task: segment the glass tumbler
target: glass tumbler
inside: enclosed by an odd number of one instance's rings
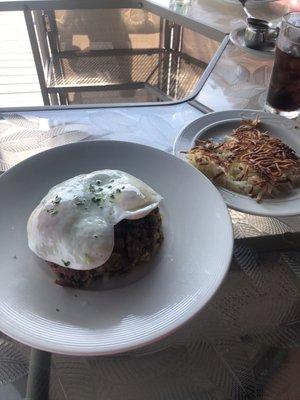
[[[273,68],[266,101],[265,110],[274,114],[278,114],[290,118],[296,118],[300,113],[300,12],[291,12],[283,17],[280,33],[277,41],[274,64]]]

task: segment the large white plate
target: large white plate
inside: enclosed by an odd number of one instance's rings
[[[294,149],[300,157],[300,129],[295,128],[295,123],[283,117],[272,115],[261,111],[249,110],[230,110],[226,111],[218,112],[208,114],[195,121],[182,130],[176,139],[173,150],[174,155],[186,160],[186,156],[180,151],[187,151],[194,145],[196,138],[207,139],[213,139],[221,142],[224,138],[232,133],[232,129],[236,128],[241,120],[246,119],[254,119],[258,116],[261,119],[263,130],[280,139]],[[248,213],[265,216],[291,216],[300,214],[300,188],[294,190],[288,194],[276,199],[266,199],[262,202],[258,203],[253,199],[245,195],[239,194],[221,187],[217,187],[227,205],[231,208]]]
[[[94,141],[77,143],[56,148],[39,154],[18,164],[0,177],[0,194],[1,202],[0,219],[1,239],[0,243],[1,265],[0,296],[0,330],[17,340],[33,347],[53,352],[80,355],[98,355],[118,353],[145,345],[165,336],[187,321],[207,303],[222,282],[229,266],[232,254],[233,240],[231,221],[225,205],[219,193],[205,177],[186,163],[171,155],[153,148],[132,143],[111,141]],[[72,176],[104,168],[122,169],[145,181],[164,197],[161,209],[163,214],[165,241],[148,274],[135,282],[117,289],[107,290],[76,290],[58,286],[53,283],[54,278],[47,264],[36,257],[27,247],[26,222],[32,210],[50,187]]]

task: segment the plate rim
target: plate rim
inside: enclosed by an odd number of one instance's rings
[[[223,115],[223,121],[234,119],[235,117],[240,118],[240,116],[235,114],[246,113],[256,113],[260,115],[262,114],[271,119],[293,124],[293,121],[281,116],[268,113],[263,110],[247,109],[235,109],[233,110],[226,110],[216,111],[205,114],[184,127],[179,133],[176,137],[174,142],[173,149],[173,153],[176,157],[180,158],[177,154],[177,146],[180,139],[183,135],[186,130],[191,127],[198,124],[200,120],[202,120],[205,118],[214,118],[215,115]],[[271,217],[291,217],[300,215],[300,205],[298,211],[291,212],[287,211],[281,212],[277,212],[270,210],[252,210],[246,209],[240,206],[230,203],[224,199],[222,192],[222,187],[215,186],[222,196],[228,208],[241,212],[249,214],[258,216]],[[207,127],[212,124],[209,124],[199,129],[198,133]],[[240,194],[247,199],[249,198],[246,195]],[[233,194],[237,195],[239,194],[229,190]],[[197,168],[193,166],[196,169],[201,173]],[[229,113],[230,118],[227,117]],[[260,204],[254,203],[258,206]],[[211,123],[217,122],[216,120]],[[300,136],[300,130],[299,133]]]
[[[123,354],[155,343],[172,334],[185,325],[200,312],[203,310],[216,294],[224,281],[228,273],[233,255],[234,236],[232,222],[228,209],[221,194],[207,177],[203,175],[204,180],[209,184],[220,201],[220,205],[223,209],[223,213],[228,232],[227,238],[228,244],[226,254],[223,258],[224,262],[224,267],[220,274],[218,279],[215,279],[208,296],[200,309],[192,308],[187,314],[186,312],[177,319],[177,324],[171,330],[166,326],[162,329],[160,329],[160,333],[154,337],[143,340],[138,338],[134,344],[128,344],[128,342],[113,349],[78,349],[74,344],[72,348],[63,349],[61,343],[55,346],[56,341],[47,342],[47,346],[42,344],[43,340],[42,335],[37,339],[31,340],[31,336],[26,336],[15,329],[10,329],[11,323],[8,328],[1,327],[2,332],[13,339],[30,347],[53,353],[74,356],[101,356]],[[170,158],[174,157],[188,166],[187,168],[196,169],[172,154],[151,146],[129,141],[109,140],[99,140],[89,140],[66,144],[42,151],[18,163],[0,175],[0,182],[12,173],[21,168],[25,164],[29,163],[34,159],[44,158],[48,152],[62,151],[67,148],[88,146],[92,143],[107,144],[111,144],[114,146],[121,144],[137,147],[144,148],[148,151],[154,151],[158,153],[163,153],[166,157]],[[1,315],[4,313],[0,310]]]

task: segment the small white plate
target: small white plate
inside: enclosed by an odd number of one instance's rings
[[[186,151],[193,147],[196,139],[201,137],[202,140],[212,139],[218,141],[224,140],[225,136],[229,136],[234,128],[236,128],[243,119],[254,119],[258,116],[262,122],[263,131],[268,131],[270,135],[277,137],[294,149],[299,156],[300,154],[300,130],[295,128],[295,123],[283,117],[272,115],[261,111],[249,110],[227,110],[229,111],[216,112],[208,114],[195,121],[182,130],[175,142],[173,152],[176,156],[186,160],[186,156],[180,151]],[[256,200],[244,195],[219,187],[218,188],[224,200],[229,207],[247,213],[265,216],[285,216],[300,215],[300,188],[294,190],[290,193],[277,199],[266,199],[257,204]]]
[[[231,32],[229,37],[230,37],[231,42],[236,46],[244,50],[249,53],[254,54],[258,56],[261,56],[269,58],[274,58],[275,52],[275,46],[270,46],[263,50],[258,50],[252,49],[246,46],[244,37],[245,35],[245,27],[240,27]]]
[[[112,141],[91,141],[66,145],[38,154],[16,165],[0,177],[0,196],[1,200],[0,219],[1,238],[0,243],[1,264],[0,297],[0,330],[17,340],[31,346],[52,352],[76,355],[99,355],[119,353],[148,344],[161,338],[178,328],[204,307],[213,295],[223,280],[230,264],[233,245],[233,236],[231,222],[226,206],[221,196],[208,179],[186,163],[174,156],[153,148],[132,143]],[[165,240],[160,252],[152,261],[152,267],[147,275],[135,282],[117,289],[105,290],[79,290],[64,288],[54,284],[54,277],[48,265],[33,254],[27,246],[26,223],[31,212],[48,190],[54,185],[75,175],[105,168],[121,169],[143,180],[164,197],[161,207]]]

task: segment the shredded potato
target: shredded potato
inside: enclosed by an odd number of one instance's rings
[[[214,142],[210,140],[204,141],[198,140],[195,147],[186,153],[190,162],[216,183],[237,192],[244,193],[252,197],[255,197],[258,202],[264,198],[273,197],[300,184],[300,160],[294,150],[277,138],[270,136],[265,132],[261,132],[258,128],[260,121],[256,119],[253,121],[242,121],[241,125],[233,131],[233,134],[221,143]]]

